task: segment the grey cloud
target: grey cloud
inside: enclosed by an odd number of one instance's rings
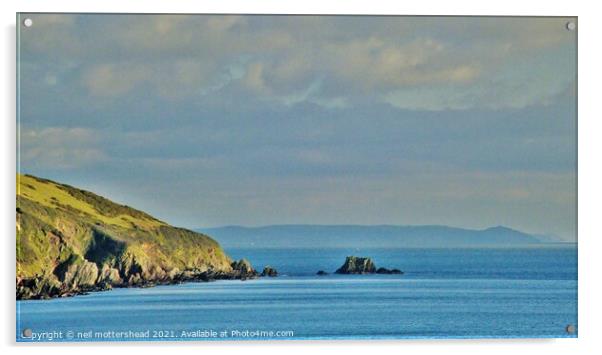
[[[99,145],[99,138],[97,132],[88,129],[80,128],[49,127],[41,129],[22,129],[19,133],[19,155],[21,164],[30,168],[75,169],[82,166],[90,166],[106,160],[107,156]]]
[[[42,54],[52,58],[67,52],[72,59],[81,61],[81,81],[91,95],[105,95],[114,87],[113,93],[124,94],[130,92],[139,85],[151,86],[159,98],[167,99],[196,97],[210,93],[218,95],[225,85],[240,85],[261,98],[286,100],[311,86],[317,80],[323,81],[319,94],[337,108],[366,95],[406,108],[429,109],[478,107],[482,101],[476,92],[493,80],[501,80],[500,86],[525,84],[524,94],[557,85],[552,77],[541,78],[533,89],[530,80],[512,75],[513,67],[499,68],[510,58],[516,62],[536,52],[551,56],[562,49],[570,55],[574,37],[562,28],[565,20],[560,18],[498,19],[389,17],[385,18],[355,17],[197,16],[172,15],[114,16],[109,18],[96,15],[61,15],[48,23],[49,31],[23,33],[24,61],[30,61],[28,53]],[[515,107],[516,97],[512,90],[495,92],[495,107]],[[223,76],[242,57],[247,58],[243,66],[244,76],[224,81]],[[434,97],[440,94],[438,84],[446,84],[454,97],[447,105],[441,105]],[[530,105],[540,98],[526,96],[524,105]],[[572,67],[568,64],[556,67],[567,73]],[[411,105],[417,95],[422,97],[417,107]],[[523,67],[538,69],[531,63],[522,63]],[[468,38],[470,45],[460,42],[457,38]],[[507,71],[504,75],[495,76],[500,69]],[[513,77],[511,84],[504,79],[509,76]]]
[[[472,18],[229,16],[33,15],[35,26],[21,31],[20,62],[21,163],[22,170],[81,186],[146,210],[170,222],[190,226],[242,223],[445,223],[469,227],[503,224],[536,232],[552,232],[571,236],[574,229],[576,142],[575,119],[575,34],[565,30],[563,18]]]

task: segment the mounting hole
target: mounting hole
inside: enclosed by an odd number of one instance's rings
[[[23,20],[23,25],[26,27],[31,27],[33,24],[33,20],[31,18],[27,18]]]
[[[574,31],[576,29],[576,25],[575,22],[570,21],[566,23],[566,29],[570,31]]]
[[[32,336],[32,330],[29,328],[25,328],[22,333],[23,337],[26,338],[31,338]]]
[[[568,334],[574,334],[576,330],[574,325],[570,324],[568,325],[567,325],[565,329]]]

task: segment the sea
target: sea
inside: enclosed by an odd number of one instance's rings
[[[16,333],[18,342],[149,341],[355,339],[456,338],[553,338],[578,337],[577,304],[577,247],[563,245],[550,247],[463,249],[226,249],[227,254],[236,259],[247,258],[259,271],[268,264],[278,270],[279,277],[243,281],[235,280],[179,284],[144,288],[124,288],[61,299],[16,301]],[[331,273],[342,265],[347,255],[371,257],[378,267],[397,268],[403,271],[404,275],[340,275]],[[315,275],[320,269],[329,272],[326,276]]]

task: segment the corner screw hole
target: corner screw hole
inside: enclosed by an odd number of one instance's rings
[[[570,21],[571,22],[567,22],[566,27],[566,29],[570,31],[574,31],[576,28],[576,24],[574,22]]]

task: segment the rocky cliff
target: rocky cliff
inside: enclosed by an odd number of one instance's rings
[[[17,239],[16,251],[17,257],[16,299],[29,299],[68,296],[88,291],[107,289],[114,287],[145,286],[161,283],[172,283],[184,281],[240,278],[244,279],[258,275],[248,262],[233,263],[216,241],[205,235],[169,225],[143,212],[113,202],[96,194],[52,181],[28,175],[17,175],[17,204],[16,217]]]

